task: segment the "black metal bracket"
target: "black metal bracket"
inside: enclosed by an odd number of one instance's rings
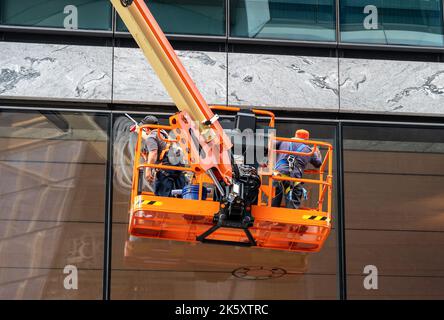
[[[121,4],[125,7],[126,7],[130,6],[133,2],[133,0],[121,0]]]
[[[225,226],[221,224],[216,224],[200,235],[196,237],[196,240],[202,242],[202,243],[219,244],[224,245],[239,246],[248,247],[255,246],[257,245],[255,240],[248,228],[237,228],[244,230],[245,233],[249,241],[249,242],[228,241],[222,240],[208,239],[207,237],[214,233],[216,231],[220,228],[225,227],[230,228],[230,226]]]

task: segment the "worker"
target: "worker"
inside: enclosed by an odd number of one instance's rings
[[[157,196],[171,197],[173,189],[182,189],[186,184],[186,180],[183,171],[173,170],[167,170],[151,168],[146,168],[145,175],[146,180],[150,183],[154,183],[154,194]],[[144,142],[145,156],[145,161],[150,164],[155,164],[172,165],[169,160],[170,156],[168,153],[174,149],[170,149],[170,144],[158,137],[158,129],[152,129],[144,132],[142,137]],[[148,115],[141,121],[139,125],[144,125],[149,124],[154,125],[158,125],[158,119],[154,116]],[[168,132],[160,128],[160,134],[164,139],[168,139]],[[178,155],[174,155],[175,158]],[[175,162],[173,165],[177,165]]]
[[[318,148],[315,151],[311,156],[294,155],[283,153],[278,153],[277,156],[274,175],[295,178],[302,178],[304,172],[309,162],[318,169],[322,164],[322,157]],[[285,196],[285,203],[286,207],[295,209],[299,208],[303,197],[306,198],[307,192],[303,187],[303,183],[299,182],[285,181],[274,181],[273,185],[276,189],[275,197],[272,200],[272,207],[280,207],[284,194]],[[279,150],[304,153],[312,153],[312,148],[302,142],[292,142],[282,141],[277,144],[276,149]],[[295,138],[303,140],[308,140],[310,135],[309,131],[302,129],[295,131]]]

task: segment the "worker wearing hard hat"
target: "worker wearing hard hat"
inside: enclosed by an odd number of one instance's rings
[[[274,174],[275,175],[294,178],[302,178],[304,171],[309,163],[318,169],[322,164],[322,157],[317,147],[315,151],[311,156],[297,155],[293,155],[282,153],[278,153],[277,156]],[[273,184],[276,189],[275,196],[272,201],[272,207],[280,207],[284,194],[285,196],[285,206],[288,208],[292,208],[296,209],[300,206],[302,198],[306,196],[306,191],[303,187],[303,183],[287,181],[274,181]],[[279,150],[303,153],[312,153],[312,149],[309,145],[302,142],[301,140],[308,140],[310,136],[309,131],[302,129],[295,131],[295,139],[300,141],[290,142],[284,141],[277,144],[276,149]]]
[[[149,129],[144,131],[142,136],[143,140],[143,145],[142,154],[145,154],[144,158],[147,163],[152,164],[181,165],[177,163],[172,163],[171,158],[180,157],[180,155],[172,154],[177,152],[175,148],[171,147],[171,144],[164,140],[168,140],[168,132],[162,129]],[[150,168],[146,168],[145,173],[146,180],[151,183],[154,182],[154,194],[158,196],[162,196],[171,197],[173,189],[181,189],[185,186],[186,182],[183,172],[175,170],[163,170]],[[139,126],[148,124],[153,125],[158,125],[158,119],[154,116],[148,114],[139,124]],[[160,134],[163,139],[160,138],[157,131],[160,130]]]

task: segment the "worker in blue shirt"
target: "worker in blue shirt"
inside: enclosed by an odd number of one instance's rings
[[[278,153],[277,156],[274,175],[295,178],[302,178],[304,172],[309,162],[318,169],[322,164],[322,157],[317,147],[316,151],[310,156],[293,155],[281,153]],[[296,209],[300,206],[302,198],[306,196],[306,191],[303,187],[303,183],[299,182],[283,181],[274,181],[273,185],[276,189],[275,196],[272,200],[272,207],[280,207],[284,194],[285,196],[285,207]],[[276,150],[293,151],[291,152],[312,153],[312,148],[302,142],[290,142],[285,141],[277,143]],[[308,140],[310,135],[308,131],[303,129],[301,129],[296,131],[295,138],[299,139]]]

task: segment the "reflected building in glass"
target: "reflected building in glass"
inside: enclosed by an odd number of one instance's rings
[[[315,1],[304,1],[272,0],[268,1],[246,0],[234,0],[230,2],[231,18],[232,19],[230,27],[232,37],[239,37],[265,39],[303,40],[312,41],[335,41],[336,37],[335,1],[331,0]]]
[[[403,1],[372,1],[374,2],[362,1],[340,1],[341,9],[341,41],[348,42],[373,44],[394,45],[431,46],[441,47],[444,45],[443,28],[443,4],[441,0]]]

